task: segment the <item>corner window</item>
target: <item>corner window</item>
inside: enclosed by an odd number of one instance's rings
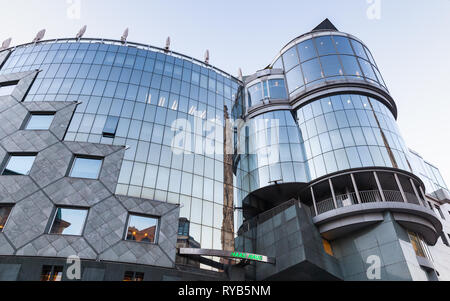
[[[156,243],[156,239],[158,224],[158,218],[153,217],[130,214],[129,217],[126,238],[128,240],[139,242]]]
[[[3,231],[4,228],[11,211],[13,207],[12,205],[0,205],[0,232],[4,232]]]
[[[41,281],[61,281],[62,279],[63,270],[63,266],[56,266],[48,265],[44,265],[42,269],[40,280]]]
[[[36,157],[37,156],[33,154],[27,155],[29,154],[16,154],[18,155],[13,154],[15,155],[10,155],[8,162],[2,173],[2,175],[28,175],[30,172],[33,164]]]
[[[102,134],[103,134],[104,137],[113,138],[115,137],[119,120],[119,118],[115,116],[108,116],[105,123]]]
[[[32,113],[25,127],[25,130],[48,130],[54,118],[54,114],[46,114]]]
[[[71,235],[79,236],[82,234],[88,211],[87,209],[82,209],[58,208],[57,209],[54,216],[52,225],[49,234]]]
[[[70,173],[70,177],[79,178],[94,179],[98,179],[103,160],[102,159],[94,158],[83,157],[77,156],[74,161]]]
[[[144,277],[144,273],[140,272],[126,271],[124,274],[123,282],[124,281],[143,281]]]
[[[11,95],[14,89],[16,88],[16,84],[0,84],[0,96],[6,96]]]

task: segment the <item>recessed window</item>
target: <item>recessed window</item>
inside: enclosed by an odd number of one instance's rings
[[[38,114],[32,113],[25,128],[25,130],[48,130],[54,118],[54,114]]]
[[[2,175],[28,175],[30,172],[33,164],[36,157],[36,155],[10,155],[10,156],[7,163],[5,168],[2,173]]]
[[[119,118],[114,116],[108,116],[103,130],[103,136],[105,137],[114,138],[116,134]]]
[[[13,206],[7,205],[0,205],[0,232],[2,232],[4,228],[8,218]]]
[[[140,272],[126,271],[124,274],[123,282],[124,281],[143,281],[144,277],[144,273]]]
[[[98,179],[103,159],[92,158],[80,157],[75,157],[70,174],[70,177],[81,178],[94,179]]]
[[[156,238],[158,223],[158,219],[153,217],[143,216],[130,214],[127,229],[126,240],[129,240],[139,242],[156,243]]]
[[[63,270],[63,266],[56,266],[48,265],[44,265],[42,269],[40,280],[41,281],[61,281],[62,279]]]
[[[0,96],[6,96],[11,95],[16,86],[16,84],[1,85],[0,83]]]
[[[57,208],[50,231],[50,234],[70,235],[74,235],[79,236],[82,234],[87,215],[88,210],[84,209],[59,208],[58,208]]]

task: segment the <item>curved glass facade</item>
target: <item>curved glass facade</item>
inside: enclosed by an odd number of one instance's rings
[[[311,38],[299,43],[285,51],[279,59],[273,65],[274,68],[281,68],[285,70],[288,89],[290,94],[296,93],[316,84],[335,79],[344,78],[352,80],[361,80],[387,88],[375,62],[369,50],[357,40],[345,36],[337,35],[325,35]]]
[[[313,179],[342,170],[364,167],[393,167],[412,172],[407,158],[408,151],[402,138],[395,120],[392,114],[386,106],[377,100],[372,98],[355,94],[342,94],[320,99],[300,108],[297,112],[298,120],[302,135],[304,139],[304,144],[308,165]]]
[[[181,204],[181,217],[189,221],[190,239],[207,249],[232,249],[232,245],[225,245],[227,235],[233,237],[234,225],[223,217],[226,212],[233,212],[232,206],[225,194],[234,195],[232,169],[224,167],[224,123],[225,107],[230,111],[240,83],[210,67],[164,53],[134,47],[92,42],[71,42],[44,43],[19,47],[13,51],[0,72],[4,74],[38,69],[41,70],[24,101],[80,101],[65,137],[65,141],[77,141],[128,146],[122,166],[116,194],[145,198],[166,202]],[[175,120],[187,121],[184,134],[185,144],[173,145],[173,139],[181,131]],[[212,148],[212,152],[205,151],[204,144]]]

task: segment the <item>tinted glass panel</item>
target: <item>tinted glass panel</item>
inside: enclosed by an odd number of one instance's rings
[[[32,155],[33,156],[20,156],[12,155],[9,160],[2,174],[5,175],[28,175],[31,169],[34,162],[36,156]]]
[[[339,61],[338,56],[334,55],[329,56],[321,57],[320,59],[326,77],[343,75],[344,74],[341,65]]]
[[[103,130],[103,136],[110,137],[114,137],[116,133],[119,120],[119,118],[115,116],[108,116],[105,123]]]
[[[286,74],[287,82],[289,90],[289,94],[290,93],[294,91],[300,87],[304,85],[304,83],[302,73],[299,66],[297,66]]]
[[[274,79],[268,81],[270,93],[270,97],[273,99],[286,99],[287,97],[286,93],[286,89],[284,80],[280,79]]]
[[[342,54],[346,54],[353,55],[353,50],[350,44],[350,42],[347,37],[334,36],[333,38],[335,46],[337,49],[338,53]]]
[[[45,115],[36,114],[32,114],[25,129],[28,130],[48,130],[53,120],[54,116],[53,114]]]
[[[70,175],[72,177],[80,178],[97,179],[99,175],[100,169],[102,164],[102,160],[100,159],[96,159],[76,157],[74,161],[72,169]]]
[[[314,45],[311,39],[298,44],[298,50],[301,62],[303,62],[317,56]]]
[[[314,59],[309,61],[302,64],[303,73],[304,73],[306,83],[309,83],[315,80],[322,78],[322,74],[320,66],[319,61],[318,59]]]
[[[344,71],[345,74],[348,75],[361,77],[362,75],[360,68],[357,61],[355,57],[352,56],[342,55],[340,57],[343,65]]]
[[[357,56],[362,57],[360,58],[368,59],[365,52],[364,48],[362,44],[352,39],[351,38],[351,42],[353,46],[355,52]]]
[[[325,36],[321,37],[315,38],[316,45],[319,55],[335,54],[336,52],[332,41],[330,36]]]
[[[134,215],[130,215],[129,220],[127,233],[126,240],[131,240],[139,242],[155,243],[156,239],[158,222],[158,218],[149,217]]]
[[[263,99],[263,91],[261,87],[261,83],[258,83],[248,88],[249,106],[254,105],[256,104]]]
[[[297,52],[295,48],[296,47],[293,47],[283,54],[283,59],[285,70],[287,71],[291,69],[295,66],[299,64]]]
[[[57,208],[53,223],[49,234],[72,235],[77,235],[77,236],[81,235],[83,230],[88,211],[84,209],[75,209],[61,208]]]

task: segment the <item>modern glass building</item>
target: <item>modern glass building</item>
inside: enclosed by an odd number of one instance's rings
[[[406,147],[396,123],[397,107],[367,46],[354,36],[340,32],[326,19],[312,31],[289,42],[266,68],[248,76],[235,77],[209,64],[166,49],[128,42],[99,39],[62,39],[33,42],[0,51],[0,152],[2,166],[0,181],[0,279],[9,280],[200,280],[322,280],[449,280],[450,274],[448,239],[449,192],[438,170]],[[68,274],[70,256],[81,258],[81,273],[78,278]]]

